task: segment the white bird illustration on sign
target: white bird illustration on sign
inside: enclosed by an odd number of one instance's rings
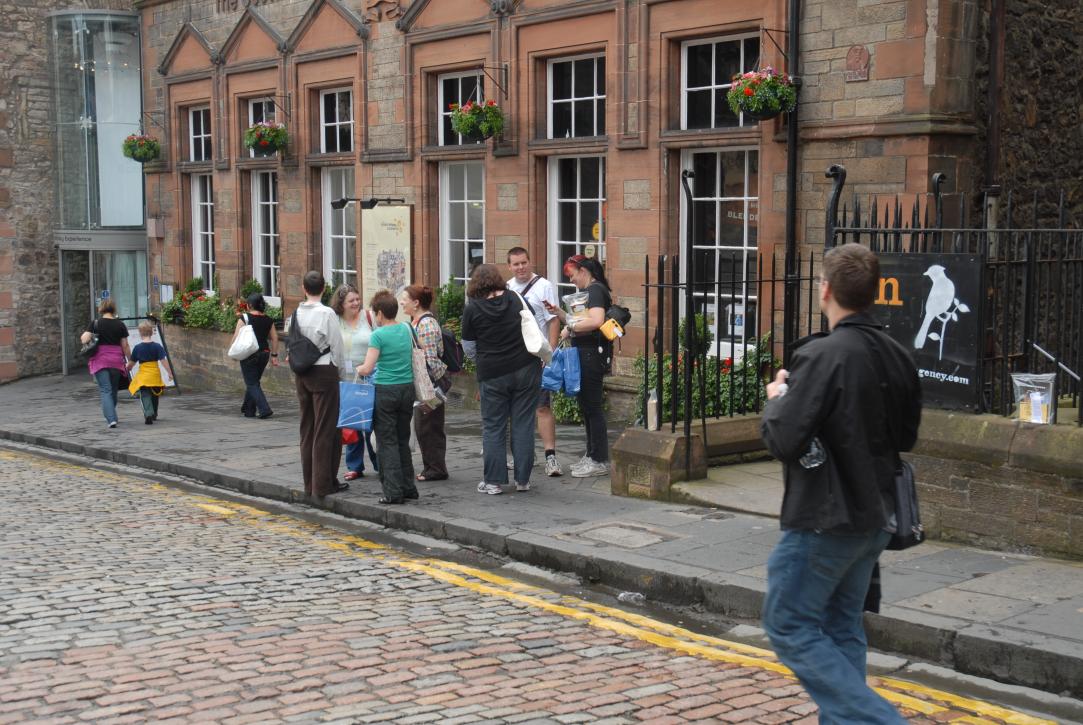
[[[955,297],[955,284],[946,276],[944,267],[933,263],[923,275],[930,277],[933,283],[926,300],[924,320],[914,342],[915,349],[922,349],[928,339],[939,341],[939,357],[943,358],[943,346],[947,324],[951,321],[958,321],[958,313],[968,313],[970,308]],[[941,323],[939,332],[930,332],[930,326],[935,319]]]

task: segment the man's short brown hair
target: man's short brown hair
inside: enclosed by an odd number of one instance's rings
[[[857,312],[866,310],[872,305],[878,292],[880,275],[879,264],[876,254],[864,246],[853,243],[848,243],[832,249],[824,254],[822,276],[830,285],[833,298],[842,308]]]
[[[526,256],[528,260],[530,259],[528,250],[521,246],[517,246],[508,250],[507,255],[507,259],[509,263],[513,256]]]

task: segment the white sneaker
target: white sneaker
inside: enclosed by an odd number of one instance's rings
[[[503,492],[501,487],[495,484],[488,484],[483,481],[478,483],[477,491],[482,494],[495,495],[502,494]]]
[[[608,465],[605,463],[590,461],[589,464],[579,468],[573,468],[571,474],[574,477],[582,478],[605,475],[609,473]]]
[[[529,482],[525,483],[517,483],[515,484],[517,492],[530,492],[531,487]]]
[[[545,474],[550,477],[558,477],[563,475],[563,472],[559,463],[555,455],[548,455],[545,459]]]
[[[574,471],[575,469],[580,468],[589,463],[593,463],[592,459],[585,455],[581,459],[571,465],[570,469]]]

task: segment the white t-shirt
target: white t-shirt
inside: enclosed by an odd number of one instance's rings
[[[556,316],[548,311],[542,302],[547,300],[554,307],[559,305],[555,286],[545,278],[535,275],[536,280],[524,297],[533,306],[536,320],[542,333],[548,338],[547,326],[549,322]],[[530,282],[521,283],[513,276],[507,283],[508,288],[521,294]]]

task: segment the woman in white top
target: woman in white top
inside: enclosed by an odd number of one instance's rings
[[[370,311],[361,309],[362,305],[360,294],[356,287],[348,283],[339,286],[335,291],[331,301],[331,307],[338,316],[343,339],[345,365],[340,371],[341,381],[352,382],[355,376],[355,368],[364,361],[368,350],[371,334],[374,327]],[[378,464],[371,431],[358,431],[359,438],[358,442],[345,445],[345,461],[347,469],[343,479],[350,481],[364,476],[364,455],[367,450],[374,470],[378,471]]]

